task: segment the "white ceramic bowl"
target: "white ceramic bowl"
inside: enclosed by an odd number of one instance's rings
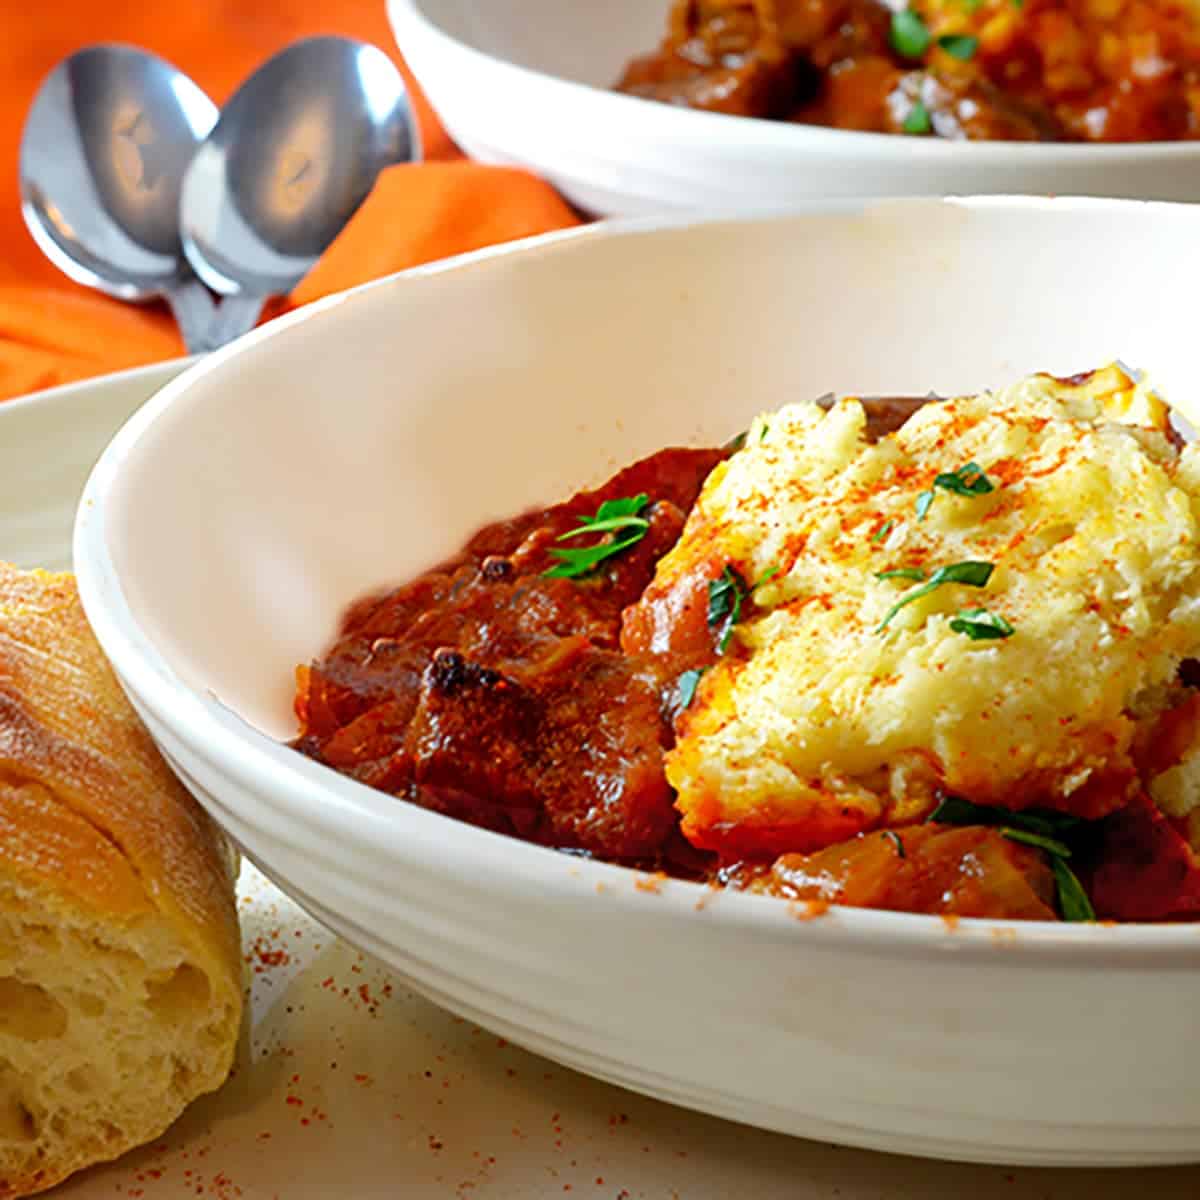
[[[268,875],[338,933],[379,957],[434,1000],[548,1057],[663,1099],[770,1128],[843,1143],[970,1160],[1063,1164],[1154,1163],[1200,1159],[1200,925],[1160,928],[1018,925],[844,910],[804,922],[784,902],[670,882],[652,891],[631,872],[509,840],[378,794],[288,750],[293,667],[321,650],[348,600],[432,564],[484,521],[560,495],[664,444],[726,438],[758,410],[830,390],[906,393],[999,385],[1032,370],[1075,371],[1119,357],[1150,368],[1177,403],[1200,396],[1192,285],[1200,269],[1200,208],[1093,201],[895,201],[776,219],[598,227],[423,269],[302,310],[209,358],[161,392],[118,434],[91,478],[77,519],[75,555],[86,610],[135,703],[183,779]]]
[[[570,3],[553,0],[387,0],[396,40],[451,135],[470,154],[485,161],[520,164],[545,175],[580,207],[599,214],[618,215],[783,203],[822,197],[1022,193],[1200,200],[1200,142],[1118,145],[970,143],[852,132],[689,111],[609,91],[629,57],[655,48],[664,32],[670,0],[610,0]]]

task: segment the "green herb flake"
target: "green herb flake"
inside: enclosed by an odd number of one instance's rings
[[[923,101],[918,98],[914,102],[909,112],[902,122],[901,129],[906,134],[917,136],[929,134],[933,128],[929,112]]]
[[[910,8],[892,13],[890,25],[890,42],[894,50],[903,57],[917,59],[922,57],[931,44],[931,35],[922,17]]]
[[[1015,631],[1014,627],[1007,619],[984,608],[963,609],[948,623],[953,632],[963,634],[973,641],[1003,639],[1011,636]]]
[[[904,595],[890,608],[875,632],[882,632],[899,611],[909,604],[931,593],[944,584],[954,583],[981,588],[986,586],[994,570],[994,564],[989,562],[969,560],[937,568],[927,581]]]
[[[921,493],[917,498],[916,507],[918,521],[924,521],[938,489],[962,496],[975,496],[989,493],[995,491],[995,485],[976,462],[970,462],[953,472],[941,473],[936,476],[930,490]]]
[[[707,668],[685,670],[678,678],[676,682],[680,708],[685,709],[690,706],[695,696],[701,678]]]
[[[779,574],[782,569],[778,566],[767,567],[754,583],[748,586],[744,578],[733,565],[727,563],[720,576],[708,582],[708,602],[707,619],[709,627],[718,633],[717,650],[721,655],[726,652],[734,627],[740,619],[743,604],[755,591]]]
[[[583,517],[579,518],[582,527],[594,529],[614,520],[633,519],[641,519],[640,515],[649,504],[648,494],[642,493],[632,497],[606,500],[602,503],[593,517]],[[574,536],[579,530],[563,536],[567,537]]]
[[[708,582],[708,600],[707,619],[709,627],[717,632],[717,652],[723,654],[727,650],[733,629],[740,617],[742,605],[749,592],[744,579],[735,567],[727,563],[720,576]]]
[[[1051,864],[1057,887],[1059,905],[1062,918],[1067,922],[1095,922],[1096,913],[1078,878],[1064,860],[1060,857],[1054,857]]]
[[[543,573],[544,577],[565,578],[579,578],[588,574],[602,563],[636,544],[648,530],[649,522],[642,514],[651,501],[645,493],[632,497],[604,501],[593,516],[578,518],[579,526],[555,539],[560,543],[585,535],[602,535],[602,540],[591,546],[580,548],[551,548],[550,554],[561,561]]]
[[[914,567],[902,567],[875,573],[875,579],[884,580],[895,578],[899,578],[921,583],[927,578],[926,573],[923,569]]]
[[[937,807],[927,819],[929,823],[960,825],[978,824],[983,825],[996,824],[993,815],[1003,813],[1005,820],[1011,815],[1006,811],[988,806],[980,806],[955,795],[946,795],[940,801]]]
[[[759,442],[760,444],[764,442],[769,432],[769,425],[764,422],[760,429]]]
[[[995,490],[995,486],[978,464],[972,461],[954,472],[940,474],[935,477],[934,488],[939,487],[960,495],[974,495],[990,493]]]
[[[1071,858],[1071,849],[1061,841],[1040,834],[1014,828],[1004,827],[999,831],[1006,839],[1040,849],[1058,858]]]
[[[897,857],[901,859],[906,859],[906,852],[903,840],[895,831],[885,830],[883,836],[893,843]]]
[[[930,823],[961,825],[1001,826],[1009,830],[1020,830],[1061,841],[1082,823],[1081,819],[1072,815],[1049,810],[1031,809],[1016,811],[993,806],[979,805],[956,795],[942,796],[938,806],[928,819]]]
[[[944,52],[957,59],[964,62],[969,61],[974,55],[978,47],[979,41],[978,37],[971,35],[950,34],[940,36],[937,40],[939,46]]]
[[[884,539],[896,523],[895,519],[889,518],[871,538],[871,543],[876,544],[883,541]]]

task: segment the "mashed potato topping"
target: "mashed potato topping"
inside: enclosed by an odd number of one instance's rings
[[[1173,724],[1171,752],[1163,752],[1158,722],[1186,702],[1180,663],[1200,653],[1200,451],[1173,443],[1164,406],[1149,389],[1113,367],[1066,381],[1039,374],[1002,391],[923,405],[896,433],[870,443],[860,401],[842,398],[827,410],[802,402],[756,419],[741,450],[711,473],[676,547],[661,560],[647,599],[669,614],[688,607],[671,593],[730,568],[744,595],[729,637],[676,723],[677,743],[666,762],[686,835],[697,845],[731,853],[815,849],[863,830],[927,818],[942,791],[1009,808],[1043,806],[1096,818],[1120,806],[1140,787],[1160,791],[1174,818],[1187,817],[1195,789],[1185,787],[1196,722]]]

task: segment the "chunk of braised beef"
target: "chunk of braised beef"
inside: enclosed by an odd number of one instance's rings
[[[1098,917],[1124,921],[1155,921],[1200,915],[1200,860],[1171,820],[1142,793],[1134,802],[1107,817],[1099,826],[1097,840],[1081,873]]]
[[[813,90],[811,74],[798,71],[789,58],[775,62],[753,54],[733,66],[716,65],[698,69],[677,58],[678,69],[661,70],[661,60],[633,63],[621,82],[620,89],[632,95],[676,106],[740,116],[763,114],[782,119],[801,100],[811,96]]]
[[[411,771],[412,799],[440,812],[546,844],[583,849],[612,858],[639,858],[655,853],[675,824],[671,793],[663,773],[664,730],[658,711],[658,684],[616,651],[598,650],[579,638],[562,641],[521,671],[497,671],[448,649],[434,655],[425,673],[418,707],[409,725],[403,749]]]
[[[321,661],[310,668],[308,719],[300,715],[310,732],[324,732],[354,723],[376,704],[390,698],[411,716],[422,675],[433,653],[440,648],[456,648],[485,657],[489,663],[502,664],[511,657],[521,660],[545,640],[582,635],[601,647],[616,647],[621,586],[583,588],[574,581],[517,575],[510,558],[502,559],[511,569],[496,571],[494,555],[475,565],[460,566],[453,575],[431,575],[399,590],[339,637]],[[318,690],[327,719],[317,722],[313,697]],[[638,587],[631,563],[629,587]],[[647,580],[654,566],[641,564]]]
[[[751,863],[726,870],[721,879],[729,885],[792,899],[879,909],[969,917],[1048,920],[1055,919],[1053,876],[1044,854],[1006,838],[1000,830],[978,826],[947,826],[924,824],[860,835],[811,854],[784,854],[768,868]]]

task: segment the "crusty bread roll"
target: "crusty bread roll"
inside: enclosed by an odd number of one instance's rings
[[[128,703],[85,621],[72,576],[22,572],[0,563],[0,1199],[43,1190],[86,1165],[110,1159],[160,1134],[192,1099],[221,1085],[232,1066],[243,1007],[241,954],[234,893],[235,861],[223,837],[170,772]]]

